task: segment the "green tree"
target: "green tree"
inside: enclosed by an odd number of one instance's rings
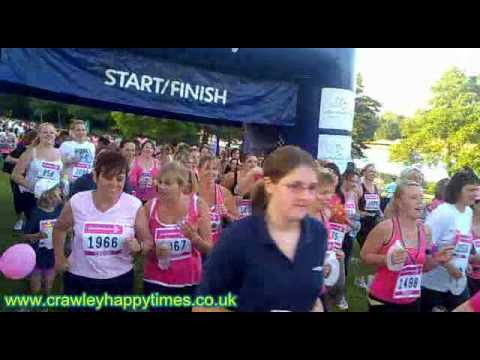
[[[24,96],[12,94],[0,94],[0,114],[11,117],[15,118],[28,119],[31,117],[31,109],[29,105],[29,99]]]
[[[67,108],[68,115],[72,118],[76,118],[91,122],[90,123],[92,129],[111,130],[112,127],[115,126],[115,122],[112,117],[111,112],[107,110],[97,108],[81,106],[77,105],[68,105]]]
[[[442,162],[446,165],[448,172],[452,173],[465,166],[469,166],[480,171],[480,160],[478,156],[480,149],[480,83],[478,77],[467,77],[459,68],[452,68],[446,72],[432,88],[432,96],[429,109],[417,111],[413,118],[404,121],[401,127],[402,141],[390,148],[390,156],[392,160],[407,163],[412,163],[421,159],[424,163],[433,165]]]
[[[29,98],[29,105],[34,119],[40,121],[46,121],[51,122],[55,124],[60,127],[64,127],[66,121],[69,117],[67,109],[67,105],[62,103],[35,98]]]
[[[401,138],[401,125],[405,118],[404,116],[399,115],[389,112],[382,115],[380,119],[380,124],[378,128],[375,133],[375,139],[379,140],[381,139],[392,140],[396,140]]]
[[[357,157],[360,149],[364,147],[363,143],[374,139],[375,132],[379,125],[378,114],[382,105],[376,100],[364,94],[363,76],[359,73],[356,79],[356,88],[355,111],[352,134],[352,156]]]
[[[189,122],[166,119],[161,119],[127,113],[116,112],[112,112],[112,117],[123,136],[131,138],[140,134],[147,136],[155,140],[159,143],[168,143],[172,144],[180,142],[194,143],[198,142],[198,137],[199,127],[195,124]]]

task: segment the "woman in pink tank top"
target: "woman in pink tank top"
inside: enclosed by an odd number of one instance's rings
[[[393,210],[395,216],[378,224],[370,233],[361,251],[361,258],[366,264],[378,267],[369,289],[369,312],[420,312],[421,281],[423,272],[430,271],[434,267],[449,261],[452,255],[453,248],[445,248],[431,255],[430,230],[420,222],[424,206],[423,201],[423,190],[417,182],[406,181],[399,184],[394,195]]]
[[[112,295],[126,295],[132,293],[134,277],[133,266],[133,255],[147,254],[154,245],[148,227],[148,222],[140,201],[134,197],[122,192],[126,179],[128,167],[127,160],[117,151],[105,151],[100,154],[96,160],[94,172],[94,179],[97,185],[97,190],[80,192],[73,196],[65,206],[54,227],[53,234],[53,243],[57,270],[64,272],[64,293],[70,295],[80,295],[84,292],[90,295],[101,295],[105,293]],[[72,252],[68,259],[64,255],[64,243],[67,232],[72,230],[75,234],[72,243]],[[81,310],[94,310],[89,308]]]
[[[188,187],[188,171],[179,162],[170,162],[163,167],[157,179],[158,183],[158,197],[148,201],[144,208],[149,215],[149,228],[154,241],[154,248],[147,256],[144,263],[144,290],[145,296],[151,294],[193,296],[196,285],[200,283],[202,274],[202,261],[201,254],[207,254],[211,248],[211,227],[208,208],[205,202],[193,193],[185,194],[185,187]],[[157,308],[151,310],[168,312],[183,311],[190,311],[192,307],[183,307],[181,308]]]
[[[145,141],[141,147],[141,153],[139,157],[135,158],[132,168],[129,174],[129,180],[136,197],[140,199],[144,203],[150,199],[154,198],[156,195],[156,191],[155,180],[159,172],[159,161],[153,157],[155,147],[151,141]]]
[[[238,219],[239,217],[238,211],[234,197],[229,190],[220,185],[216,184],[219,173],[219,162],[215,157],[208,155],[200,158],[199,169],[199,195],[207,204],[210,210],[212,233],[212,239],[214,246],[220,237],[222,230],[224,221],[228,222],[232,222]]]

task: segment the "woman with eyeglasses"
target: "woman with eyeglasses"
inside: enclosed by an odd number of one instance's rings
[[[309,208],[315,198],[318,183],[311,155],[297,147],[285,146],[274,151],[267,158],[264,165],[265,179],[257,185],[253,191],[254,215],[237,221],[224,231],[220,240],[210,255],[202,282],[197,290],[197,295],[207,295],[218,296],[230,293],[236,297],[236,304],[231,304],[229,310],[258,312],[279,311],[323,311],[323,304],[320,298],[323,285],[323,269],[327,244],[327,231],[321,223],[308,216]],[[226,308],[197,308],[193,311],[226,311]]]

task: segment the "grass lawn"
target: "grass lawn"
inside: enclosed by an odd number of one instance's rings
[[[10,246],[20,241],[19,235],[12,230],[15,222],[16,218],[13,206],[12,195],[8,175],[0,171],[0,253]],[[347,294],[350,307],[349,311],[367,311],[366,293],[364,289],[360,289],[353,284],[354,280],[353,274],[367,274],[368,270],[359,263],[353,263],[350,267],[350,274],[347,282],[348,286]],[[0,295],[6,295],[29,294],[29,280],[16,281],[8,280],[0,274]],[[137,259],[135,266],[136,272],[135,293],[142,293],[143,285],[142,281],[143,275],[143,268],[142,259]],[[60,277],[57,278],[53,291],[55,293],[61,293],[62,286]],[[355,244],[354,255],[358,258],[359,249],[357,244]],[[0,301],[0,311],[6,311],[3,301]]]

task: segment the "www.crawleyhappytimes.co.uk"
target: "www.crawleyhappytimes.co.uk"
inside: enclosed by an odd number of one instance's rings
[[[148,296],[138,295],[130,295],[126,296],[105,294],[98,296],[88,295],[84,293],[80,296],[58,295],[45,296],[39,295],[7,295],[3,296],[3,301],[7,308],[69,308],[73,307],[88,308],[93,308],[98,311],[106,307],[120,308],[123,310],[147,310],[151,308],[162,308],[172,307],[176,308],[187,307],[237,307],[237,301],[236,296],[230,293],[224,296],[199,296],[195,297],[187,296],[171,296],[161,295],[154,293]]]

